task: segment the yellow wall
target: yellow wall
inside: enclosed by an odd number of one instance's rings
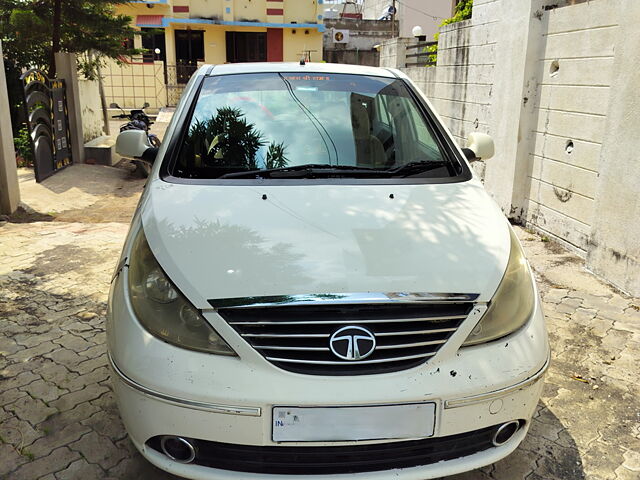
[[[236,21],[252,21],[257,20],[261,22],[266,21],[266,0],[235,0],[233,5],[234,19]]]
[[[319,5],[317,0],[285,0],[281,2],[271,2],[263,0],[173,0],[166,4],[148,4],[153,7],[148,9],[147,4],[125,4],[116,6],[116,12],[131,16],[135,19],[135,15],[164,15],[168,17],[201,18],[208,18],[215,17],[221,20],[230,21],[237,21],[256,20],[260,22],[267,22],[266,8],[284,8],[284,23],[309,23],[322,22],[316,18],[323,13],[325,5]],[[189,13],[173,13],[173,5],[189,5]],[[232,17],[225,16],[225,7],[231,7]]]
[[[223,10],[226,4],[232,3],[225,0],[200,0],[189,2],[190,9],[189,13],[191,17],[208,18],[215,16],[221,20],[223,19]]]
[[[284,31],[284,62],[295,62],[300,60],[302,52],[306,50],[317,50],[311,53],[311,60],[314,62],[320,62],[322,59],[322,44],[323,34],[314,29],[308,29],[302,28],[292,29],[286,28]],[[305,34],[305,30],[310,33]],[[293,33],[294,29],[296,33]]]
[[[318,5],[317,0],[283,0],[284,16],[284,22],[287,23],[294,21],[298,23],[313,23],[318,22],[322,23],[322,20],[318,20],[317,16],[322,14],[324,9],[325,5]]]

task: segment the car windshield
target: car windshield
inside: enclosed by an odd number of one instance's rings
[[[204,79],[173,173],[177,177],[198,178],[316,178],[330,177],[379,178],[416,176],[441,177],[456,176],[456,167],[442,151],[431,127],[402,80],[371,76],[340,74],[257,73],[251,74],[212,76]]]

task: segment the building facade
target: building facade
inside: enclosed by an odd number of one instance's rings
[[[175,104],[184,85],[199,65],[262,61],[298,61],[303,57],[308,61],[322,61],[324,0],[148,0],[130,2],[117,7],[117,13],[131,16],[134,27],[142,33],[131,40],[133,46],[147,50],[141,58],[123,59],[121,65],[111,61],[103,70],[107,99],[124,107],[141,106],[145,101],[153,107]]]

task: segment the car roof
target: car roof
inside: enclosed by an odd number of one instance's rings
[[[200,70],[203,74],[214,75],[226,75],[231,74],[254,73],[287,72],[304,74],[309,73],[342,74],[348,74],[378,76],[392,78],[396,77],[392,70],[384,68],[344,64],[326,63],[307,63],[303,65],[297,62],[265,62],[263,63],[242,63],[211,65],[205,65]]]

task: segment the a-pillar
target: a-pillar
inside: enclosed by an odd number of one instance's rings
[[[12,123],[11,122],[6,81],[2,51],[2,46],[0,41],[0,213],[9,215],[15,212],[18,206],[20,198],[19,191],[15,151],[13,141]]]
[[[74,163],[85,163],[85,158],[84,141],[79,88],[76,56],[71,53],[56,53],[55,58],[57,74],[57,78],[65,80],[66,88],[66,93],[72,157]]]

